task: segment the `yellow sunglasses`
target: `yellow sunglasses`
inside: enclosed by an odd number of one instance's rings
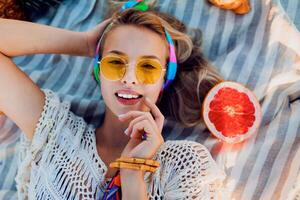
[[[167,69],[163,69],[161,64],[158,60],[150,58],[141,58],[137,60],[135,67],[135,74],[138,81],[142,84],[153,84],[157,82],[162,76],[164,71]],[[112,81],[116,81],[121,80],[124,76],[126,72],[126,70],[129,64],[128,63],[123,57],[116,55],[108,55],[104,57],[98,62],[98,63],[100,70],[100,72],[103,76],[105,78]]]

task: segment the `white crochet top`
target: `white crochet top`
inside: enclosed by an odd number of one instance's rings
[[[105,180],[105,175],[108,169],[97,153],[95,135],[95,131],[91,126],[87,125],[83,119],[75,115],[69,110],[70,106],[70,102],[61,102],[58,96],[50,90],[43,90],[46,96],[43,111],[36,127],[33,139],[30,141],[23,137],[20,148],[20,165],[16,179],[19,199],[51,199],[55,200],[64,199],[68,200],[75,199],[101,199],[107,184]],[[224,172],[218,168],[207,149],[202,145],[198,143],[189,141],[167,141],[160,148],[154,157],[162,164],[154,174],[146,172],[144,177],[147,187],[149,199],[218,199],[216,200],[224,199],[222,187],[222,182],[225,177]]]

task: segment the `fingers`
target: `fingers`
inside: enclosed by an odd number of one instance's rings
[[[147,96],[145,99],[145,104],[149,107],[152,114],[155,119],[155,120],[159,126],[159,128],[162,128],[163,126],[164,118],[163,114],[162,114],[157,106],[153,103],[151,101]]]
[[[155,121],[161,123],[159,124],[163,124],[164,118],[164,117],[157,106],[149,100],[150,99],[146,97],[144,101],[146,105],[147,106],[149,107],[152,114],[155,119]],[[124,121],[135,118],[139,116],[144,113],[148,113],[147,112],[137,111],[130,111],[126,113],[118,116],[121,121]]]
[[[139,139],[143,138],[142,137],[142,134],[145,132],[147,132],[145,131],[146,121],[144,120],[141,121],[133,125],[132,131],[129,136],[132,138]],[[147,131],[150,132],[148,129]]]
[[[86,32],[83,34],[87,43],[87,51],[85,55],[92,57],[94,57],[95,53],[95,50],[97,46],[97,43],[100,38],[103,34],[106,28],[111,21],[111,18],[107,19],[98,24],[90,30]]]
[[[113,19],[109,18],[105,20],[100,23],[99,26],[103,28],[107,26],[112,20]]]
[[[140,116],[144,116],[148,118],[150,121],[152,118],[153,122],[154,120],[152,116],[149,112],[135,111],[130,111],[122,115],[120,115],[118,116],[120,121],[123,121],[132,120]]]
[[[164,140],[161,134],[157,134],[156,130],[153,129],[153,125],[152,127],[148,120],[143,120],[133,125],[133,129],[131,134],[131,138],[137,139],[141,140],[143,134],[146,134],[146,139],[144,140],[150,142],[153,144],[162,144]]]
[[[152,126],[157,128],[157,125],[152,116],[149,112],[133,111],[131,111],[127,113],[122,115],[119,115],[119,119],[120,121],[124,121],[131,120],[129,124],[128,128],[127,128],[125,133],[128,135],[130,135],[132,130],[133,125],[140,121],[145,120],[149,120],[149,122]]]
[[[133,128],[133,126],[139,122],[144,121],[144,120],[149,121],[149,122],[153,128],[154,128],[156,132],[158,132],[156,123],[155,123],[153,119],[151,119],[148,117],[144,115],[142,115],[138,117],[131,121],[127,129],[125,130],[125,134],[129,136],[131,135]]]
[[[120,121],[124,121],[131,120],[142,115],[144,115],[144,112],[138,111],[130,111],[126,113],[121,115],[118,115]]]
[[[146,119],[145,116],[142,115],[138,117],[131,121],[128,127],[125,131],[125,134],[129,136],[131,135],[132,129],[134,125],[138,122],[142,121]]]
[[[150,108],[151,115],[149,112],[135,111],[130,111],[122,115],[120,115],[118,116],[120,121],[123,121],[132,120],[142,115],[146,115],[149,119],[150,121],[151,119],[153,120],[160,131],[162,130],[164,121],[164,117],[157,106],[149,100],[150,99],[146,97],[144,101],[146,106]],[[154,116],[154,120],[153,118]]]
[[[97,35],[97,40],[100,39],[100,38],[104,33],[106,29],[110,23],[111,22],[111,18],[110,18],[108,19],[107,19],[103,21],[99,24],[93,29],[94,34]]]
[[[129,125],[125,131],[125,134],[129,136],[135,135],[135,137],[137,137],[141,138],[142,133],[143,135],[143,130],[141,130],[141,127],[137,127],[137,123],[138,124],[142,122],[144,123],[147,122],[147,126],[151,125],[150,126],[151,131],[160,135],[162,130],[164,121],[164,117],[157,106],[153,103],[146,97],[144,100],[146,106],[150,108],[150,112],[134,111],[130,111],[124,114],[118,116],[120,121],[130,121]]]
[[[141,139],[143,134],[146,133],[147,135],[146,140],[151,140],[152,138],[157,136],[156,132],[157,131],[153,130],[153,126],[150,124],[148,120],[143,120],[133,125],[132,131],[130,137],[133,138],[137,139]]]
[[[97,35],[97,39],[98,38],[100,37],[107,26],[111,21],[111,18],[110,18],[108,19],[107,19],[103,21],[94,27],[91,31],[92,32]]]

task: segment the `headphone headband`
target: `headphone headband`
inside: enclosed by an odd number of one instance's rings
[[[166,89],[171,84],[174,79],[176,75],[177,69],[177,62],[174,43],[171,36],[166,29],[165,32],[166,39],[169,45],[169,60],[167,68],[167,75],[166,80],[163,86],[162,90]],[[112,22],[108,24],[103,32],[103,33],[98,42],[95,54],[94,61],[94,76],[97,82],[100,83],[99,76],[99,68],[98,63],[101,58],[99,53],[102,40],[105,34],[109,31],[113,24],[113,22]],[[127,9],[133,8],[144,12],[148,10],[148,5],[142,0],[130,0],[132,1],[128,1],[122,6],[121,11],[122,12]]]

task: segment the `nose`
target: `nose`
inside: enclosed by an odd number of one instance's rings
[[[128,63],[128,65],[126,69],[125,75],[124,76],[121,80],[122,83],[125,84],[131,84],[136,85],[138,83],[135,73],[135,63]]]

